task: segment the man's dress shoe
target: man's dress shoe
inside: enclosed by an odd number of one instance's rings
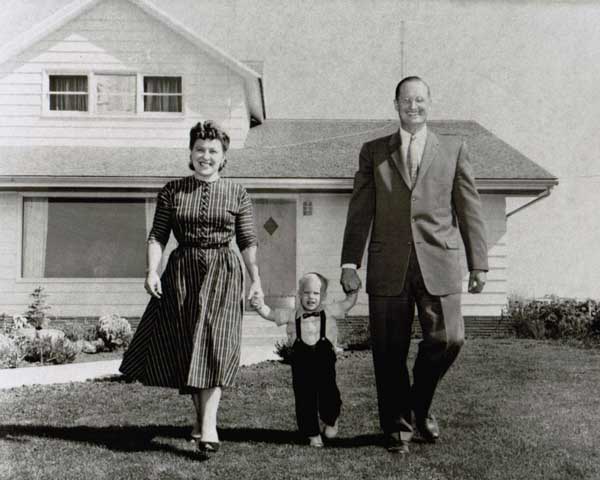
[[[437,421],[433,415],[429,415],[425,417],[416,417],[416,428],[420,435],[423,440],[430,443],[434,443],[439,438],[440,432],[439,427]]]
[[[388,452],[394,453],[405,454],[409,453],[408,441],[402,440],[400,432],[393,432],[385,434],[385,446]]]

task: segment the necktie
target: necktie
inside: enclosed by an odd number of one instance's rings
[[[313,312],[309,312],[302,314],[302,319],[314,316],[315,317],[320,317],[320,312],[315,311]]]
[[[415,186],[417,175],[419,159],[418,156],[417,144],[415,135],[411,135],[411,137],[408,148],[407,153],[407,164],[411,182],[411,187]]]

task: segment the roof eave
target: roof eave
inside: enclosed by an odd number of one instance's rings
[[[179,177],[106,176],[0,176],[0,191],[7,191],[67,189],[96,190],[155,190],[161,187],[168,181]],[[352,192],[353,178],[268,178],[246,177],[227,177],[231,180],[241,184],[249,190],[260,191],[327,191]],[[478,192],[485,194],[497,194],[519,196],[534,196],[553,188],[559,182],[555,177],[545,179],[477,179]]]

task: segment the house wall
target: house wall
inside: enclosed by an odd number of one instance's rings
[[[30,301],[29,294],[40,284],[49,295],[48,303],[53,306],[51,314],[62,317],[95,317],[108,313],[116,313],[128,317],[140,316],[148,300],[141,279],[46,279],[42,280],[18,278],[19,272],[21,216],[21,196],[16,193],[0,193],[0,222],[5,228],[0,240],[0,313],[21,314]],[[344,298],[339,282],[339,262],[349,194],[306,193],[297,195],[296,222],[296,276],[311,271],[318,271],[330,279],[329,300],[336,300]],[[482,200],[490,248],[490,271],[484,293],[477,295],[467,294],[463,296],[463,315],[479,317],[498,317],[506,301],[507,285],[505,198],[500,195],[483,195]],[[363,290],[351,315],[368,315],[368,300]],[[305,201],[312,201],[312,215],[304,215],[302,206]],[[364,285],[365,268],[359,271]],[[468,276],[465,272],[464,292]]]
[[[249,115],[246,103],[243,80],[237,75],[131,3],[117,0],[106,0],[37,43],[13,59],[0,66],[0,145],[64,145],[186,147],[189,128],[199,120],[212,119],[221,122],[231,135],[233,148],[242,146],[249,127]],[[83,73],[115,73],[122,72],[155,75],[182,75],[185,113],[166,116],[132,115],[72,115],[43,113],[43,80],[45,71]]]
[[[331,280],[329,291],[330,300],[343,298],[344,294],[339,284],[340,268],[340,258],[349,194],[303,194],[298,197],[297,222],[297,251],[297,274],[317,270]],[[505,197],[501,195],[482,195],[482,204],[488,235],[490,271],[487,276],[487,284],[483,293],[476,295],[466,294],[462,296],[463,316],[499,316],[506,302],[507,288],[507,266]],[[357,306],[352,311],[352,315],[368,315],[368,299],[364,289],[359,295]],[[313,216],[304,216],[302,206],[303,201],[313,201]],[[467,292],[468,273],[465,259],[463,263],[464,274],[463,291]],[[362,268],[359,272],[364,286],[366,269]]]

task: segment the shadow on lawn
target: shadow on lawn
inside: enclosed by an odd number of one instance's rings
[[[219,430],[220,437],[223,441],[234,442],[249,442],[279,444],[307,444],[306,439],[300,435],[297,431],[291,430],[281,430],[257,428],[224,428]],[[382,436],[374,434],[368,434],[352,437],[338,437],[327,442],[328,446],[341,448],[345,448],[378,445],[382,445],[383,440]]]
[[[18,443],[26,443],[27,439],[22,437],[39,437],[86,443],[105,447],[111,450],[126,452],[143,451],[162,451],[190,459],[202,460],[206,458],[199,454],[191,443],[187,441],[190,431],[190,427],[166,426],[115,426],[99,427],[77,426],[68,427],[37,425],[5,425],[0,427],[0,440]],[[186,443],[185,447],[180,447],[170,444],[156,441],[157,436],[173,439],[180,439]]]
[[[24,443],[28,441],[25,437],[36,437],[56,439],[85,443],[102,446],[112,450],[125,452],[142,451],[163,451],[191,459],[200,459],[193,446],[189,441],[190,427],[184,426],[155,425],[149,426],[113,426],[99,427],[77,426],[66,427],[41,425],[20,425],[16,424],[0,426],[0,439],[11,442]],[[295,431],[258,428],[223,428],[218,431],[223,442],[250,442],[276,444],[303,444],[307,442]],[[351,437],[341,437],[333,439],[328,442],[331,447],[344,448],[379,445],[383,442],[381,436],[373,434]],[[175,445],[158,441],[159,438],[180,440],[187,445],[180,448]]]

